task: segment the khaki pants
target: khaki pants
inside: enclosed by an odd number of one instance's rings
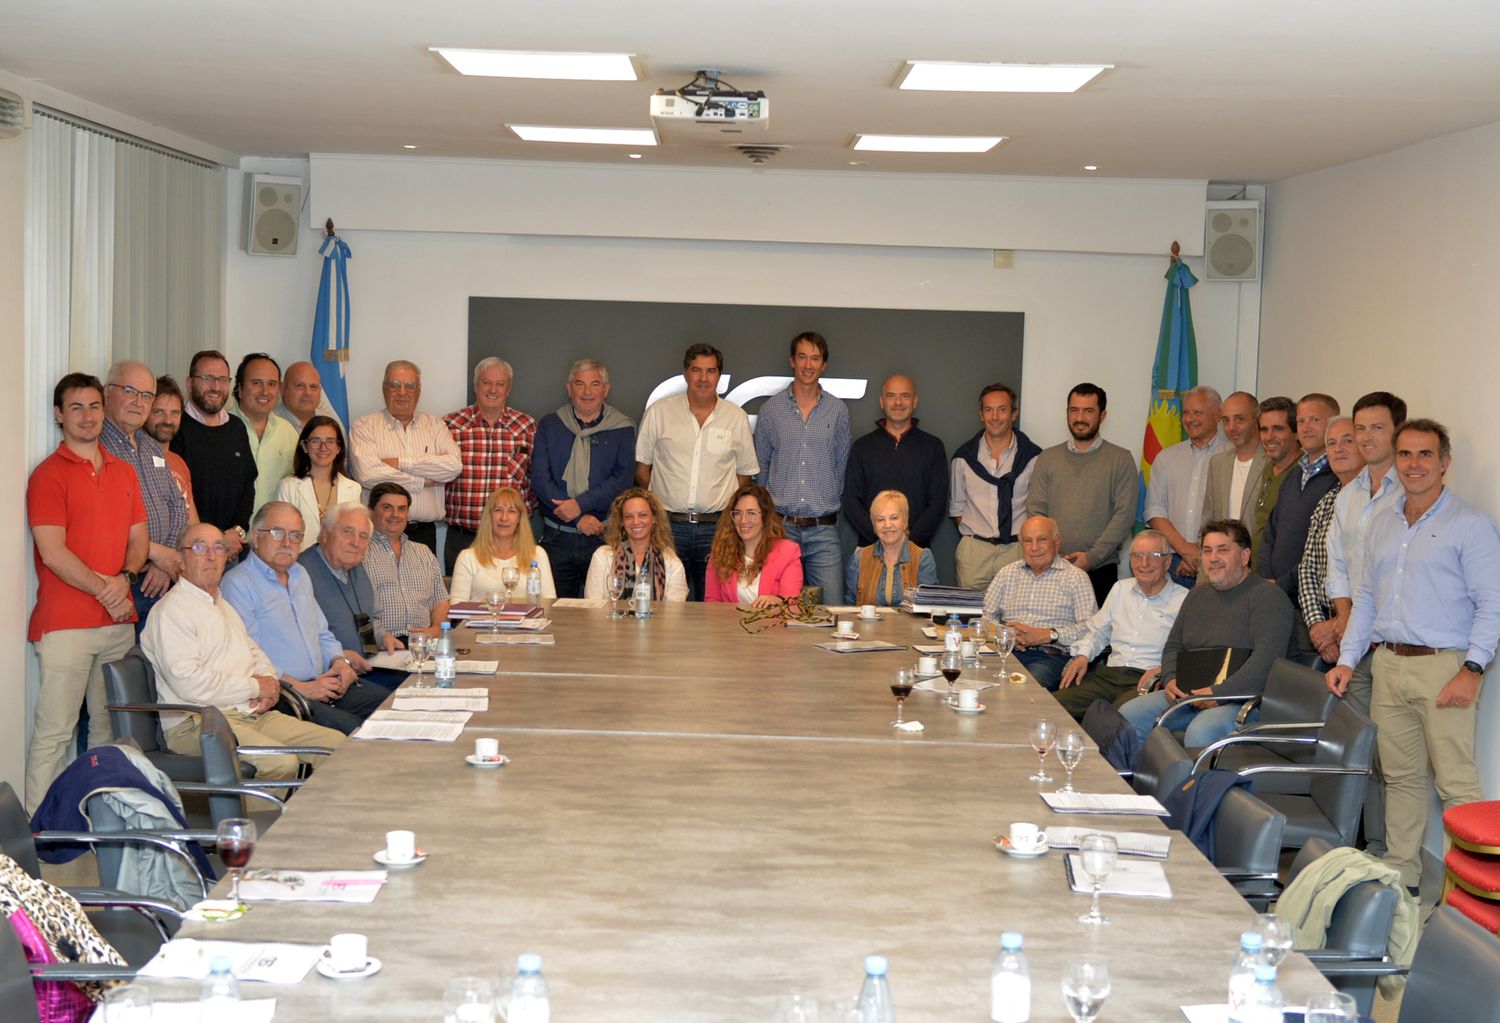
[[[73,759],[73,739],[81,707],[87,704],[89,715],[88,746],[107,744],[112,738],[102,673],[103,664],[122,658],[135,643],[134,625],[129,623],[95,628],[50,631],[35,643],[41,670],[41,688],[35,710],[33,733],[29,748],[25,791],[27,811],[33,813],[54,781]]]
[[[1020,543],[994,545],[964,534],[956,547],[956,572],[958,585],[963,588],[985,590],[998,570],[1008,564],[1021,559]]]
[[[1404,885],[1418,885],[1421,874],[1421,848],[1427,825],[1430,780],[1435,777],[1437,790],[1445,809],[1483,799],[1474,758],[1476,706],[1435,708],[1436,697],[1462,666],[1466,651],[1450,650],[1427,656],[1403,657],[1383,648],[1375,651],[1373,665],[1372,717],[1378,727],[1378,748],[1386,785],[1386,862],[1400,870]]]
[[[343,733],[272,710],[258,716],[225,708],[222,712],[240,744],[256,746],[316,746],[336,748],[346,740]],[[314,766],[326,757],[288,754],[267,756],[248,756],[241,759],[255,767],[257,780],[288,780],[296,778],[298,761]],[[168,747],[175,752],[186,755],[196,755],[199,751],[199,721],[195,715],[164,732]]]
[[[1096,670],[1089,672],[1073,686],[1057,690],[1054,694],[1059,704],[1077,721],[1081,722],[1085,713],[1095,700],[1104,699],[1119,707],[1137,695],[1136,689],[1144,670],[1105,665]]]

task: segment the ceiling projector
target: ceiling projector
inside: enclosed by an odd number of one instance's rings
[[[650,115],[655,126],[664,136],[676,136],[686,140],[696,138],[705,140],[769,130],[768,100],[762,91],[748,92],[739,90],[720,80],[718,71],[698,71],[692,81],[676,90],[659,90],[650,97]]]

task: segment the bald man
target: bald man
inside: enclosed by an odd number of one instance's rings
[[[943,520],[947,504],[949,479],[946,450],[940,439],[920,429],[915,414],[919,402],[915,382],[904,375],[893,375],[883,382],[879,399],[883,417],[876,422],[876,428],[853,443],[847,462],[842,503],[843,512],[862,546],[875,543],[869,505],[877,494],[888,489],[900,491],[910,503],[910,539],[920,547],[929,547]]]
[[[333,407],[324,394],[317,369],[310,362],[300,361],[288,365],[283,374],[281,384],[281,403],[275,410],[275,414],[291,423],[300,431],[313,415],[325,415],[338,421],[342,431],[343,425]]]

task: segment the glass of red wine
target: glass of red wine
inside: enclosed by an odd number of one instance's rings
[[[241,818],[228,818],[219,822],[217,829],[217,852],[221,861],[230,870],[231,884],[230,898],[236,905],[240,904],[239,887],[242,870],[252,855],[257,837],[257,828],[252,820]]]
[[[889,723],[893,727],[901,727],[904,723],[904,701],[912,691],[915,679],[915,672],[909,668],[898,668],[893,673],[892,677],[891,690],[898,703],[898,718]]]
[[[948,691],[943,702],[952,707],[956,702],[953,690],[954,684],[963,672],[963,660],[961,652],[956,650],[951,650],[944,653],[940,663],[940,671],[947,683]]]

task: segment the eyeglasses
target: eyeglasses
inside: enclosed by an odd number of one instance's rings
[[[1129,555],[1130,560],[1134,561],[1151,562],[1159,561],[1167,556],[1161,552],[1131,552]]]
[[[730,514],[732,520],[753,519],[762,517],[759,509],[745,509],[743,510],[732,510]]]
[[[394,381],[386,381],[383,386],[387,389],[394,391],[418,391],[420,387],[420,382]]]
[[[190,551],[201,556],[207,555],[211,552],[220,556],[227,556],[229,548],[224,542],[209,543],[200,541],[191,545],[179,546],[178,551]]]
[[[301,530],[289,530],[279,527],[271,527],[269,528],[257,528],[256,532],[268,534],[276,542],[280,543],[289,540],[295,543],[300,543],[306,534]]]
[[[156,396],[155,391],[141,390],[128,385],[110,384],[106,386],[115,388],[123,392],[128,401],[149,403],[153,401]]]
[[[196,380],[205,385],[212,384],[218,384],[222,386],[228,386],[231,381],[230,376],[218,376],[207,374],[196,374],[189,378]]]
[[[326,439],[320,438],[310,438],[304,443],[309,447],[338,447],[339,441],[335,438],[330,438]]]

